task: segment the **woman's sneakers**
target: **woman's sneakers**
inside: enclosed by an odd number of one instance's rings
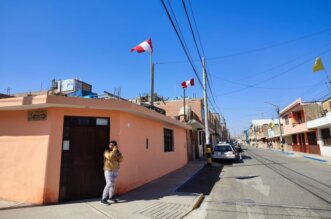
[[[114,198],[106,200],[109,202],[107,203],[118,203],[118,199]]]
[[[108,203],[106,199],[104,199],[100,201],[100,204],[106,205],[110,205],[110,203]]]

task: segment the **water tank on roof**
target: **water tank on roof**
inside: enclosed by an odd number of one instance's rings
[[[191,111],[191,107],[189,105],[185,105],[185,115],[189,115]],[[181,107],[180,108],[178,116],[179,115],[184,115],[184,106],[183,106]]]

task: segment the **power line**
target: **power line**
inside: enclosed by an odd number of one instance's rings
[[[171,4],[169,0],[168,0],[168,4],[170,8],[170,10],[174,19],[175,26],[178,28],[178,33],[179,31],[180,36],[183,41],[184,46],[187,51],[188,51],[188,47],[186,43],[185,39],[183,35],[178,21],[177,20],[177,19]],[[189,54],[188,52],[190,59],[191,61],[192,59],[190,52]]]
[[[195,36],[191,23],[186,7],[185,1],[183,0],[182,1],[182,2],[186,16],[186,17],[188,21],[191,33],[192,34],[196,49],[197,49],[197,52],[200,58],[202,66],[204,67],[202,61],[202,57],[199,50],[196,40]]]
[[[303,55],[301,55],[280,64],[272,67],[268,69],[258,73],[254,73],[253,75],[249,75],[249,76],[238,79],[238,81],[246,80],[247,78],[251,78],[250,79],[258,76],[262,74],[266,75],[264,74],[271,71],[272,71],[278,68],[282,67],[302,58],[312,54],[312,53],[321,49],[322,47],[323,49],[327,46],[331,44],[331,42],[327,42],[329,43],[323,44],[323,45],[308,52]]]
[[[207,75],[208,75],[206,68],[206,65],[203,64],[202,59],[202,58],[198,44],[196,40],[195,34],[193,29],[192,26],[190,18],[188,14],[187,8],[186,7],[185,0],[182,0],[183,7],[186,15],[186,17],[188,21],[190,29],[197,52],[201,61],[202,67],[204,68],[206,75],[206,79],[208,87],[210,92],[210,96],[211,96],[216,106],[217,104],[214,97],[213,91],[212,91],[210,83]],[[200,37],[199,36],[200,42],[200,47],[203,48]],[[196,25],[195,23],[196,32],[199,33]],[[193,11],[191,7],[191,14],[193,14]],[[214,111],[216,111],[215,109],[214,107]]]
[[[331,29],[331,27],[330,27],[314,33],[299,37],[295,39],[289,40],[279,43],[272,44],[264,47],[253,49],[232,54],[216,57],[206,58],[207,61],[214,61],[220,59],[234,57],[236,56],[249,54],[253,52],[263,51],[264,50],[288,44],[310,37],[325,33],[325,32],[329,32]],[[187,62],[185,61],[178,61],[172,60],[174,61],[164,61],[159,63],[166,64],[183,64]],[[200,60],[192,60],[195,62],[199,61],[200,63]]]
[[[220,80],[230,83],[246,87],[247,88],[255,88],[260,89],[275,90],[275,89],[290,90],[303,88],[307,88],[312,86],[307,86],[291,87],[286,87],[288,88],[282,87],[284,88],[280,87],[266,87],[256,86],[248,84],[246,84],[230,80],[229,80],[222,78],[219,77],[215,75],[213,76]]]
[[[187,48],[185,48],[183,41],[183,40],[180,36],[178,31],[173,21],[172,17],[171,17],[167,8],[164,2],[164,0],[161,0],[161,2],[168,17],[172,25],[173,29],[174,29],[179,40],[187,58],[188,59],[191,66],[196,76],[201,87],[202,89],[203,87],[203,86],[200,78],[194,65],[192,60],[191,60],[189,52]]]
[[[309,62],[312,62],[311,58],[309,58],[299,64],[292,67],[293,68],[287,69],[287,70],[280,73],[274,75],[268,78],[253,84],[252,85],[241,89],[235,90],[219,95],[217,96],[222,96],[234,93],[240,92],[244,90],[246,90],[253,87],[254,86],[259,84],[264,83],[271,80],[275,78],[283,75],[305,64]],[[328,49],[318,55],[319,56],[323,54],[328,53],[331,49]]]
[[[193,19],[194,24],[198,37],[200,44],[200,45],[202,52],[202,53],[205,58],[205,54],[203,46],[201,40],[199,32],[197,27],[195,18],[193,10],[191,5],[191,1],[189,0],[189,4],[191,12]]]
[[[252,53],[257,52],[268,49],[281,46],[295,42],[307,38],[317,35],[327,32],[331,31],[331,27],[329,27],[325,29],[317,32],[306,35],[293,39],[289,40],[263,47],[240,52],[227,55],[210,58],[207,60],[214,60],[226,58],[237,56],[244,55]]]

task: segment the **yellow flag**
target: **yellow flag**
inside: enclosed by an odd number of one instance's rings
[[[318,72],[316,71],[324,70],[324,67],[322,61],[320,57],[317,57],[315,61],[315,63],[313,67],[313,72]]]

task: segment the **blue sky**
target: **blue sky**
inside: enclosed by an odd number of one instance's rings
[[[131,98],[150,92],[149,54],[130,53],[130,49],[151,36],[154,49],[153,60],[158,63],[155,67],[155,91],[161,96],[171,99],[182,95],[180,83],[193,77],[197,80],[160,1],[156,0],[132,1],[98,0],[34,1],[0,0],[0,92],[4,94],[7,87],[12,88],[11,93],[39,90],[48,88],[52,79],[79,78],[92,85],[95,92],[112,91],[120,86],[123,98]],[[224,115],[232,135],[238,135],[249,126],[251,119],[276,118],[275,108],[266,102],[278,105],[282,108],[300,97],[305,101],[321,100],[329,95],[324,72],[312,73],[311,69],[316,56],[320,56],[326,69],[331,73],[331,0],[256,0],[212,1],[190,0],[201,39],[207,64],[208,76],[214,96],[213,104],[216,111]],[[202,68],[195,48],[181,1],[165,1],[168,7],[170,2],[201,79]],[[196,86],[188,88],[186,93],[190,96],[202,97],[202,88],[196,82]]]

